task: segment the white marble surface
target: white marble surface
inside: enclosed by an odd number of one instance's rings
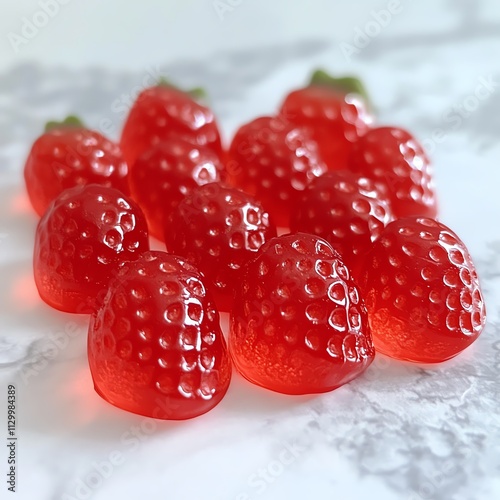
[[[13,65],[0,76],[0,436],[6,442],[6,386],[17,385],[18,482],[16,495],[9,493],[4,478],[0,482],[1,497],[35,500],[137,498],[185,500],[306,499],[406,499],[473,500],[500,498],[500,322],[499,313],[500,281],[499,169],[500,147],[500,27],[497,1],[402,2],[403,10],[350,60],[342,56],[341,41],[353,44],[354,23],[343,39],[315,37],[245,51],[226,49],[209,58],[184,60],[129,73],[95,68],[74,70],[46,68],[32,64]],[[380,355],[364,376],[331,393],[313,397],[286,397],[254,387],[235,374],[227,397],[208,415],[183,423],[160,422],[125,413],[103,402],[93,390],[86,359],[85,342],[87,318],[55,312],[41,302],[32,282],[31,259],[36,218],[25,196],[22,181],[22,164],[30,145],[47,119],[77,111],[92,127],[109,129],[116,138],[122,118],[120,103],[145,81],[148,71],[166,75],[182,84],[202,83],[209,90],[227,138],[238,123],[274,109],[286,91],[302,83],[316,65],[362,75],[374,98],[381,122],[399,124],[415,132],[428,146],[434,161],[443,221],[457,231],[469,246],[478,267],[488,306],[488,326],[475,344],[456,359],[432,368],[397,362]],[[359,28],[371,20],[371,2],[360,2]],[[5,479],[7,453],[0,453],[0,469]]]

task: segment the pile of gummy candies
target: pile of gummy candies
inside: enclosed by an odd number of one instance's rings
[[[437,220],[437,205],[430,162],[418,140],[401,128],[375,125],[369,101],[361,83],[353,78],[333,78],[318,70],[308,86],[289,93],[274,116],[259,117],[241,126],[225,150],[213,112],[190,94],[164,82],[140,92],[126,119],[119,144],[86,127],[73,116],[61,123],[52,122],[32,146],[24,170],[26,186],[33,207],[41,217],[35,234],[34,277],[40,296],[47,304],[61,311],[91,315],[88,337],[88,359],[96,391],[108,402],[127,411],[162,419],[188,419],[209,411],[226,395],[233,366],[250,382],[287,395],[328,392],[358,377],[372,362],[376,351],[398,359],[424,363],[440,363],[460,353],[480,335],[486,320],[485,306],[475,267],[466,246],[452,230]],[[230,312],[230,331],[227,345],[221,330],[219,312]],[[165,243],[166,251],[150,251],[149,235]]]

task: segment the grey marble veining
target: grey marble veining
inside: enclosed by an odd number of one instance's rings
[[[19,444],[18,491],[14,498],[43,500],[85,498],[151,498],[235,500],[254,499],[346,499],[469,500],[490,499],[500,497],[500,249],[499,202],[500,112],[500,26],[480,15],[480,8],[490,2],[451,1],[444,4],[457,23],[432,35],[416,23],[413,31],[378,36],[351,61],[344,60],[335,41],[313,40],[241,53],[226,51],[207,61],[185,61],[136,73],[112,73],[98,67],[79,72],[59,68],[47,69],[32,64],[15,67],[0,77],[0,376],[2,391],[11,382],[18,387]],[[199,419],[183,423],[158,422],[122,412],[101,400],[93,390],[85,353],[86,318],[54,312],[38,299],[31,276],[31,257],[36,219],[23,192],[22,165],[30,145],[47,119],[77,112],[94,128],[103,128],[116,138],[124,115],[123,105],[150,74],[166,76],[186,86],[205,85],[228,138],[239,123],[260,113],[272,113],[286,91],[301,84],[318,64],[343,72],[358,72],[367,82],[382,122],[399,124],[416,132],[432,149],[443,219],[469,244],[484,287],[489,321],[480,339],[459,357],[437,366],[417,366],[380,356],[362,377],[331,393],[313,397],[287,397],[254,387],[235,375],[227,396],[216,409]],[[450,124],[456,108],[473,95],[482,78],[494,82],[491,91],[464,116]],[[120,464],[105,467],[115,451],[121,456]],[[437,142],[432,139],[434,130],[443,129],[445,138]]]

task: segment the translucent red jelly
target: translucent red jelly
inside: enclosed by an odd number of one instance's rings
[[[443,224],[427,218],[411,217],[391,222],[375,242],[365,261],[361,272],[360,285],[364,293],[376,350],[398,359],[427,363],[442,362],[457,355],[477,339],[485,324],[486,316],[484,301],[474,264],[466,247],[456,234]]]
[[[352,281],[349,271],[337,254],[325,240],[308,234],[298,233],[272,239],[264,245],[258,257],[249,263],[236,296],[231,318],[229,342],[231,355],[238,371],[251,382],[275,391],[290,394],[318,393],[332,390],[355,378],[369,366],[375,356],[365,307],[356,284]]]
[[[147,252],[136,261],[125,264],[109,285],[108,292],[101,306],[92,317],[88,339],[88,358],[96,391],[108,402],[127,411],[160,419],[188,419],[207,412],[220,402],[227,390],[231,376],[231,364],[219,323],[219,315],[198,271],[180,258],[161,252]]]

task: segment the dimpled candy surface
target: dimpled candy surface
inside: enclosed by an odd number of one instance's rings
[[[345,94],[323,86],[312,85],[292,92],[286,97],[281,109],[281,115],[298,126],[305,127],[313,139],[317,142],[320,156],[325,162],[329,170],[343,169],[347,167],[349,155],[353,144],[360,136],[366,132],[373,119],[367,110],[365,102],[359,95],[351,93]]]
[[[397,218],[418,215],[434,218],[437,216],[437,205],[431,164],[421,144],[408,131],[395,127],[378,127],[370,130],[354,144],[350,157],[349,168],[353,171],[367,177],[372,178],[387,189],[394,215]]]
[[[173,137],[146,151],[139,157],[130,170],[129,180],[131,195],[141,207],[147,219],[150,233],[161,241],[164,237],[164,217],[169,215],[189,192],[196,186],[219,181],[224,168],[218,155],[208,148],[194,145],[182,139]]]
[[[137,261],[126,263],[110,284],[103,304],[92,317],[88,339],[88,357],[96,391],[108,402],[130,412],[161,419],[188,419],[207,412],[220,402],[227,390],[231,376],[230,360],[220,327],[218,313],[198,271],[182,259],[162,252],[146,252]]]
[[[50,204],[46,212],[40,220],[36,231],[33,263],[35,282],[41,297],[46,303],[59,310],[76,313],[89,313],[93,311],[97,300],[102,297],[110,279],[116,271],[120,262],[136,259],[140,253],[149,250],[148,234],[146,221],[139,207],[119,191],[115,189],[92,184],[66,190]]]
[[[57,128],[45,133],[35,141],[27,159],[24,170],[25,183],[29,197],[33,207],[41,217],[50,203],[64,190],[76,186],[94,183],[115,188],[126,194],[128,193],[128,183],[127,179],[128,167],[125,161],[120,147],[97,132],[81,128],[68,128]]]
[[[374,244],[366,259],[361,273],[360,286],[364,292],[375,345],[377,350],[392,357],[417,362],[432,363],[444,361],[455,356],[475,341],[483,329],[486,319],[485,305],[474,264],[465,245],[453,231],[443,224],[427,218],[410,217],[397,220],[388,225]]]
[[[238,371],[251,382],[275,391],[290,394],[320,393],[332,390],[348,382],[363,372],[374,359],[374,351],[364,303],[357,287],[339,256],[325,240],[312,235],[298,233],[271,239],[261,250],[256,258],[249,263],[236,295],[235,304],[231,313],[229,343],[232,358]]]
[[[360,265],[371,244],[384,228],[392,219],[392,211],[387,197],[378,189],[373,181],[345,170],[332,172],[328,172],[311,182],[302,195],[299,203],[295,206],[291,216],[291,232],[305,232],[317,235],[327,240],[340,255],[355,277],[357,277]]]
[[[183,256],[202,271],[209,282],[219,310],[229,311],[233,302],[235,286],[240,282],[242,269],[246,262],[254,256],[265,242],[276,236],[276,229],[268,214],[255,198],[237,189],[224,187],[216,183],[212,183],[194,189],[180,204],[166,223],[165,238],[169,252]]]
[[[294,125],[280,117],[260,117],[240,127],[235,135],[230,147],[227,166],[230,182],[235,186],[259,198],[270,213],[278,226],[289,226],[289,213],[301,193],[310,181],[325,172],[326,168],[318,153],[317,145],[303,129]]]
[[[200,146],[205,146],[213,150],[218,154],[222,153],[220,134],[212,111],[194,100],[189,94],[167,85],[158,85],[144,90],[139,94],[130,111],[124,126],[120,142],[127,162],[131,166],[141,154],[152,146],[174,137],[181,138]]]

